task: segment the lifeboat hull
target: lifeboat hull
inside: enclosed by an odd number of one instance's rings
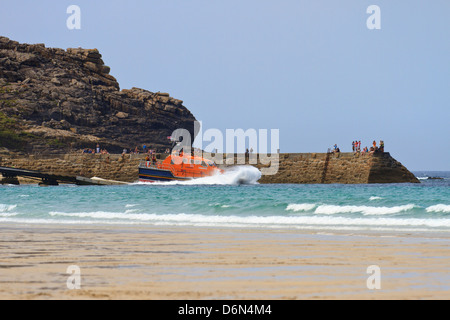
[[[222,170],[218,169],[214,162],[200,157],[196,157],[188,155],[173,157],[169,156],[162,162],[156,160],[150,161],[142,161],[139,166],[139,180],[142,182],[165,182],[177,180],[180,181],[184,181],[211,176],[223,172]]]
[[[171,170],[167,170],[155,168],[144,168],[140,167],[139,170],[139,181],[142,182],[158,182],[179,181],[183,181],[190,180],[189,178],[179,177],[174,176]]]

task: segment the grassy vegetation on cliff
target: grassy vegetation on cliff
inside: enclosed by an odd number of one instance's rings
[[[0,147],[16,150],[23,150],[28,141],[32,138],[31,135],[25,132],[21,131],[18,125],[16,120],[5,115],[4,113],[0,112]]]

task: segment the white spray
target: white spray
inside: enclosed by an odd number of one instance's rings
[[[243,184],[248,185],[257,184],[262,175],[260,171],[256,168],[252,166],[237,166],[226,169],[224,173],[197,179],[182,181],[158,182],[151,183],[139,182],[138,184],[165,185],[241,185]]]

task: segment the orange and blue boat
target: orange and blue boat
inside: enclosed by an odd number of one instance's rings
[[[181,153],[178,155],[169,155],[163,162],[155,160],[141,162],[139,166],[139,182],[158,182],[179,181],[183,181],[212,176],[223,173],[223,170],[219,169],[213,161],[200,157]]]

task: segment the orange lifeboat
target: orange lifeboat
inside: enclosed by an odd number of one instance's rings
[[[170,155],[162,162],[154,159],[151,161],[145,161],[140,163],[139,168],[139,181],[144,182],[155,182],[181,180],[188,180],[211,176],[223,173],[223,170],[219,169],[213,161],[200,157],[193,156],[186,154],[180,153],[180,155]]]

